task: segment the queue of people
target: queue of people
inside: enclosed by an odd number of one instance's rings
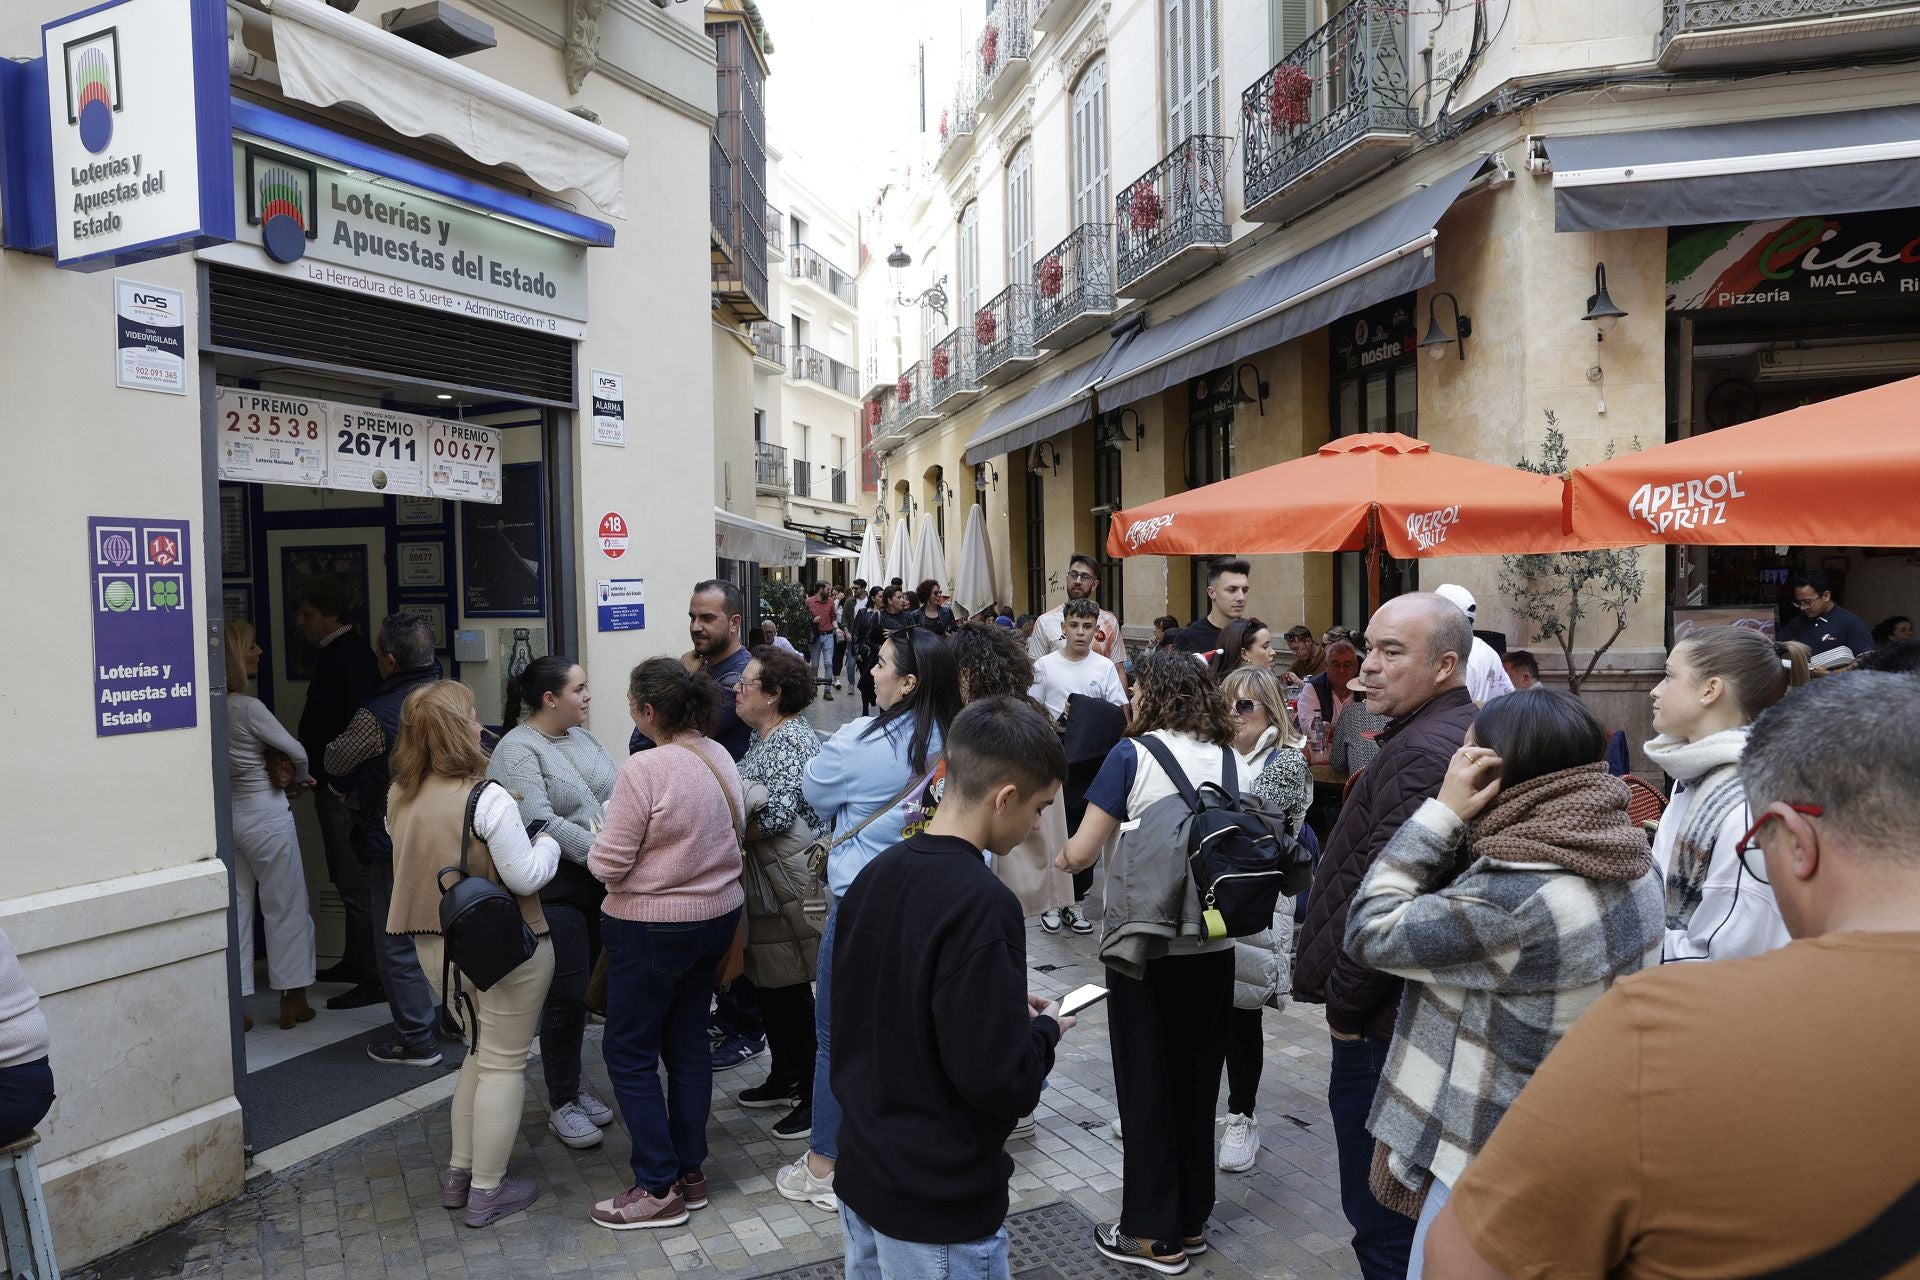
[[[766,1078],[734,1095],[740,1107],[780,1110],[773,1138],[807,1145],[774,1179],[781,1196],[840,1214],[850,1278],[1007,1277],[1008,1141],[1029,1126],[1073,1012],[1026,990],[1026,915],[1050,932],[1100,933],[1123,1170],[1118,1218],[1097,1225],[1092,1243],[1114,1263],[1178,1275],[1206,1250],[1218,1174],[1257,1164],[1264,1008],[1324,1006],[1341,1201],[1364,1277],[1791,1272],[1836,1248],[1891,1249],[1919,1114],[1887,1069],[1920,1043],[1902,996],[1920,938],[1920,876],[1897,848],[1920,769],[1918,643],[1887,643],[1866,672],[1813,679],[1807,647],[1732,628],[1696,630],[1670,652],[1645,753],[1675,784],[1652,837],[1629,817],[1627,787],[1607,769],[1608,733],[1577,696],[1542,685],[1530,654],[1480,654],[1473,597],[1457,589],[1395,597],[1356,634],[1272,629],[1250,613],[1247,561],[1212,562],[1205,617],[1155,620],[1158,643],[1127,661],[1118,619],[1097,605],[1098,565],[1076,555],[1063,602],[1020,631],[997,606],[961,620],[933,582],[860,588],[852,613],[825,591],[817,635],[851,643],[868,714],[821,740],[804,715],[844,671],[842,656],[741,645],[744,602],[731,583],[698,583],[689,605],[690,653],[642,662],[627,678],[632,750],[617,766],[587,729],[587,672],[564,656],[539,659],[514,683],[505,735],[488,755],[468,690],[440,678],[407,620],[387,618],[376,644],[380,683],[324,749],[325,777],[354,781],[361,819],[388,842],[371,878],[378,964],[407,1061],[408,980],[449,1005],[473,1040],[457,1086],[441,1201],[479,1228],[535,1203],[537,1184],[508,1174],[529,1051],[539,1037],[551,1131],[570,1147],[594,1146],[618,1113],[631,1140],[627,1186],[586,1211],[610,1230],[677,1227],[704,1206],[714,1073],[768,1051]],[[1167,819],[1195,788],[1218,787],[1313,853],[1316,769],[1346,780],[1303,899],[1233,937],[1205,918]],[[301,743],[245,714],[236,717],[236,794],[260,810],[248,857],[268,921],[269,978],[286,993],[311,981],[311,934],[274,924],[285,798],[315,772]],[[512,897],[525,932],[506,978],[464,991],[436,910],[438,869],[461,863]],[[590,975],[604,985],[610,1108],[581,1081]],[[1853,1099],[1829,1130],[1787,1090],[1838,1071]],[[1817,1183],[1788,1196],[1764,1174],[1798,1160]],[[1886,1033],[1870,1053],[1830,1054],[1860,1024]],[[1871,760],[1846,745],[1835,724],[1872,734]],[[228,636],[244,678],[250,637]]]

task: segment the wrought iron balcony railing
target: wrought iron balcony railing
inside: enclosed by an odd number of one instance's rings
[[[1225,245],[1229,239],[1225,191],[1227,138],[1194,134],[1183,141],[1167,156],[1116,196],[1114,234],[1118,286],[1120,291],[1190,247]]]
[[[974,320],[975,377],[984,380],[1011,361],[1034,358],[1034,286],[1027,284],[1013,284],[992,299],[976,313]]]
[[[792,247],[790,270],[792,276],[810,281],[850,306],[856,305],[855,283],[852,276],[804,243],[796,242]]]
[[[928,368],[932,381],[930,394],[932,407],[939,408],[957,396],[976,392],[980,389],[974,374],[973,334],[965,327],[957,327],[935,344],[930,354]]]
[[[917,362],[898,376],[895,388],[895,408],[892,421],[895,432],[904,431],[917,420],[931,413],[922,363]]]
[[[1664,0],[1663,47],[1678,37],[1737,28],[1839,17],[1876,11],[1911,8],[1911,0]]]
[[[813,466],[808,460],[795,458],[792,467],[792,492],[795,497],[808,498],[812,496],[811,470]]]
[[[1018,77],[1018,70],[1024,67],[1029,56],[1031,36],[1028,0],[999,0],[984,23],[973,52],[977,81],[976,99],[983,109],[991,109]]]
[[[756,321],[749,326],[750,339],[754,347],[756,358],[775,364],[784,364],[784,327],[774,321]]]
[[[937,149],[933,163],[935,174],[946,174],[968,150],[968,144],[978,124],[978,85],[972,72],[963,67],[952,106],[942,108],[937,128]]]
[[[1358,140],[1373,135],[1411,138],[1417,120],[1410,99],[1406,55],[1406,7],[1391,0],[1356,0],[1242,93],[1244,204],[1249,211]],[[1724,7],[1754,8],[1755,0],[1739,0]]]
[[[710,135],[710,221],[713,232],[720,246],[730,252],[734,236],[732,209],[732,161],[718,135]]]
[[[858,374],[852,367],[830,357],[809,346],[795,345],[788,371],[794,379],[810,381],[850,397],[856,397],[860,394],[857,384]]]
[[[783,257],[785,252],[785,231],[786,221],[784,213],[768,204],[764,214],[767,242],[767,251],[771,257]]]
[[[756,487],[784,493],[789,489],[789,474],[786,448],[763,441],[755,441],[755,475]]]
[[[1112,223],[1083,223],[1051,250],[1036,261],[1033,269],[1034,307],[1033,339],[1037,344],[1083,314],[1108,315],[1115,307],[1112,259]]]

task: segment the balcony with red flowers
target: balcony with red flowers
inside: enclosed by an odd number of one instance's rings
[[[1202,271],[1217,260],[1231,240],[1225,188],[1227,138],[1196,134],[1185,139],[1166,157],[1118,193],[1115,200],[1114,247],[1119,295],[1140,300],[1160,295]]]

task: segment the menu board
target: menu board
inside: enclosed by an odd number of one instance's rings
[[[217,470],[221,479],[497,504],[502,503],[503,443],[499,428],[308,398],[222,387],[218,391],[220,450]]]

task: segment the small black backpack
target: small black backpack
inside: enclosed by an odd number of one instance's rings
[[[444,957],[442,990],[449,1010],[464,1004],[467,1024],[477,1050],[478,1023],[471,998],[460,989],[463,978],[485,992],[534,955],[538,940],[521,915],[518,902],[510,892],[492,880],[472,875],[468,868],[468,848],[480,796],[491,781],[481,781],[469,793],[461,835],[459,866],[442,867],[435,878],[441,892],[439,912]],[[446,883],[449,873],[458,877],[451,886]]]
[[[1268,812],[1256,799],[1239,794],[1236,762],[1231,747],[1223,747],[1222,782],[1203,784],[1197,791],[1166,745],[1148,734],[1134,740],[1151,753],[1168,775],[1189,810],[1183,824],[1188,864],[1207,926],[1208,939],[1251,936],[1271,927],[1278,898],[1284,893],[1296,893],[1311,881],[1311,855],[1288,833],[1279,815]]]

